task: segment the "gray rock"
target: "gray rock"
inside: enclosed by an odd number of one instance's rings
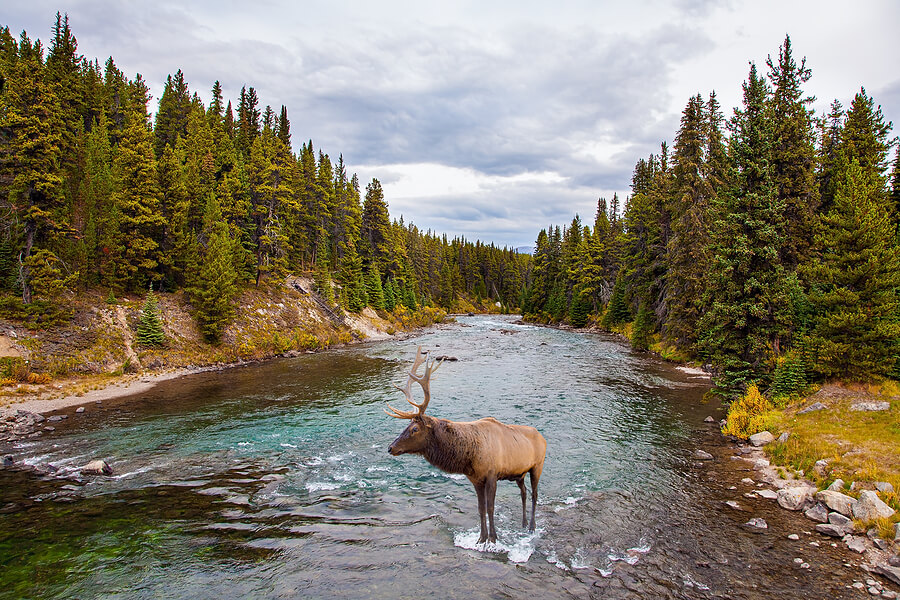
[[[816,505],[809,509],[804,513],[807,518],[820,523],[828,523],[828,509],[823,503],[817,503]]]
[[[757,470],[761,470],[766,468],[770,466],[770,462],[766,459],[761,458],[756,460],[754,464],[754,468]]]
[[[694,451],[694,458],[700,460],[713,460],[713,455],[700,449]]]
[[[842,538],[848,533],[844,528],[828,523],[820,523],[815,526],[816,531],[825,535],[838,538]]]
[[[879,563],[874,567],[874,572],[885,577],[896,584],[900,585],[900,567],[896,567],[889,564]]]
[[[826,472],[829,462],[827,459],[819,459],[814,465],[813,469],[814,473],[820,476],[825,476]]]
[[[852,507],[852,511],[853,517],[862,521],[871,521],[880,518],[889,518],[896,512],[879,498],[877,492],[870,490],[864,490],[860,493],[858,501]]]
[[[844,488],[845,482],[839,478],[830,484],[827,488],[827,490],[840,492]]]
[[[740,504],[735,501],[726,501],[725,504],[731,508],[737,510],[741,510]]]
[[[717,421],[711,416],[707,416],[704,420],[705,423],[714,423]]]
[[[856,552],[861,554],[865,552],[867,544],[866,543],[866,538],[860,536],[856,536],[848,535],[844,540],[847,545],[848,549]]]
[[[799,411],[798,414],[805,414],[811,412],[827,409],[826,405],[820,402],[816,402],[812,404]]]
[[[828,516],[828,522],[831,524],[842,527],[848,528],[848,531],[852,531],[853,523],[851,519],[839,513],[835,512],[831,512]]]
[[[67,418],[69,416],[67,415],[54,415],[47,418],[47,421],[52,422],[56,422],[61,421]]]
[[[784,432],[779,435],[779,436],[776,441],[779,443],[785,443],[790,437],[790,433],[788,432]]]
[[[836,491],[824,490],[818,492],[815,497],[826,505],[830,509],[846,516],[852,516],[853,512],[853,506],[857,503],[856,499]]]
[[[882,596],[885,600],[896,600],[898,596],[897,593],[891,590],[883,590],[881,594]]]
[[[779,493],[774,490],[766,489],[759,489],[756,493],[761,497],[771,500],[777,500]]]
[[[885,493],[893,493],[894,489],[893,485],[887,482],[874,482],[874,486],[877,491]]]
[[[787,536],[787,539],[794,541],[798,541],[800,539],[798,534],[791,534]]]
[[[858,411],[886,411],[890,410],[890,403],[886,401],[880,402],[867,402],[855,403],[851,406],[851,410]]]
[[[81,406],[83,407],[78,407],[75,411],[75,413],[79,413],[78,414],[86,412],[85,411],[85,407]]]
[[[797,511],[803,509],[812,499],[816,489],[804,485],[780,489],[777,493],[777,501],[780,506],[788,510]]]
[[[764,519],[756,517],[749,520],[745,525],[755,529],[764,530],[768,528],[768,525]]]
[[[113,471],[111,467],[103,460],[94,460],[81,468],[82,474],[108,475],[112,475]]]
[[[896,542],[900,542],[900,523],[895,523],[894,528],[894,541]]]
[[[757,433],[750,436],[749,440],[752,445],[756,447],[764,446],[774,441],[775,439],[774,435],[768,431],[763,431],[758,433]]]

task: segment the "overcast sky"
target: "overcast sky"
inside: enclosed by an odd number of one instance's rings
[[[628,195],[633,164],[673,138],[688,96],[715,90],[727,117],[739,103],[750,60],[764,72],[766,55],[776,55],[786,33],[790,34],[796,58],[806,57],[814,77],[804,86],[821,114],[836,97],[847,106],[861,85],[900,128],[900,34],[900,1],[718,2],[707,0],[608,2],[596,0],[439,2],[358,0],[244,1],[3,0],[0,22],[17,34],[25,28],[31,37],[49,41],[56,11],[67,13],[82,55],[103,61],[111,55],[129,78],[140,72],[152,87],[154,111],[166,76],[182,68],[189,86],[206,101],[216,79],[236,106],[241,86],[256,87],[261,107],[287,105],[295,148],[307,138],[336,160],[339,154],[364,185],[374,177],[381,181],[392,214],[425,229],[515,246],[532,246],[540,228],[569,222],[575,213],[592,222],[599,196]]]

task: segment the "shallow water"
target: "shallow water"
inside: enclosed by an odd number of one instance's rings
[[[812,527],[803,519],[727,488],[750,475],[702,418],[720,411],[701,402],[707,380],[628,350],[613,338],[515,324],[511,318],[478,316],[428,332],[415,340],[384,342],[168,381],[137,397],[93,407],[58,424],[57,432],[12,448],[16,461],[57,465],[63,475],[79,476],[78,468],[93,458],[106,458],[116,473],[110,478],[84,478],[82,484],[0,469],[0,598],[305,598],[309,597],[396,598],[519,598],[524,597],[683,598],[859,597],[845,587],[858,573],[843,566],[848,556],[814,533],[790,543],[784,536]],[[501,481],[497,494],[498,545],[479,547],[475,493],[465,477],[441,473],[418,456],[389,457],[387,447],[406,425],[381,411],[386,400],[400,408],[404,398],[391,384],[404,383],[417,343],[460,360],[445,363],[433,377],[430,414],[461,421],[493,416],[504,422],[535,425],[549,442],[539,496],[536,533],[522,531],[518,487]],[[759,535],[742,527],[751,516],[764,516],[771,528]],[[701,445],[716,454],[715,462],[698,464],[690,456]],[[748,512],[724,508],[726,499],[737,499]],[[802,556],[813,568],[801,571],[792,560]]]

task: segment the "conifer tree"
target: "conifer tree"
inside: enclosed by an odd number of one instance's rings
[[[392,247],[390,219],[381,184],[377,179],[373,179],[371,183],[367,185],[365,198],[363,204],[361,227],[362,246],[360,250],[361,256],[366,260],[377,264],[382,273],[392,273],[389,268],[391,260],[390,255]]]
[[[653,332],[653,325],[652,316],[645,302],[641,302],[640,306],[634,321],[632,333],[631,344],[633,349],[639,351],[648,351],[650,344],[651,336]]]
[[[239,291],[239,274],[234,264],[234,242],[230,237],[228,227],[222,220],[220,207],[214,194],[210,194],[207,198],[201,235],[195,250],[195,266],[191,270],[192,275],[188,282],[188,291],[200,329],[207,340],[214,342],[219,341],[224,330],[235,314],[233,300]]]
[[[384,310],[384,299],[383,290],[381,282],[381,276],[377,266],[371,262],[367,271],[365,281],[367,300],[368,298],[368,305],[377,310]]]
[[[151,287],[147,294],[138,325],[136,335],[137,342],[141,345],[146,347],[157,346],[163,346],[165,343],[165,335],[161,321],[159,305],[155,295]]]

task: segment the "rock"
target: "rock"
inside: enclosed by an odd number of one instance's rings
[[[828,523],[828,510],[826,506],[820,502],[815,505],[804,513],[807,518],[820,523]]]
[[[880,518],[889,518],[896,512],[878,497],[877,492],[870,490],[865,490],[860,493],[858,501],[852,507],[853,517],[862,521],[871,521]]]
[[[868,591],[871,595],[875,596],[879,596],[880,594],[880,590],[876,587],[868,587]]]
[[[768,528],[768,525],[764,519],[756,517],[749,520],[745,525],[755,529],[764,530]]]
[[[856,499],[836,491],[824,490],[816,493],[815,498],[823,503],[831,510],[846,516],[853,516],[853,506],[857,503]]]
[[[874,567],[874,572],[885,577],[896,584],[900,585],[900,567],[893,566],[889,564],[879,563]]]
[[[459,360],[457,357],[453,356],[442,355],[442,356],[435,357],[435,360],[440,361],[451,362],[455,362]]]
[[[0,461],[0,465],[4,467],[8,467],[13,466],[14,462],[13,457],[10,455],[4,455]]]
[[[807,486],[794,486],[796,487],[783,488],[777,492],[777,501],[780,506],[785,509],[795,511],[803,509],[812,499],[815,489]]]
[[[86,412],[85,411],[85,407],[81,406],[83,407],[78,407],[75,411],[75,413],[79,413],[78,414]]]
[[[825,535],[833,537],[842,538],[848,533],[844,528],[828,523],[820,523],[815,526],[816,531]]]
[[[794,541],[798,541],[800,539],[798,534],[791,534],[787,536],[787,539]]]
[[[764,446],[774,441],[775,439],[774,435],[768,431],[764,431],[751,435],[749,439],[750,443],[755,447],[759,447]]]
[[[694,458],[700,460],[713,460],[713,455],[700,449],[694,451]]]
[[[798,414],[805,414],[811,412],[827,409],[826,405],[820,402],[816,402],[799,411],[798,410]]]
[[[50,432],[55,431],[56,428],[48,425],[43,428],[44,431]]]
[[[753,479],[749,478],[743,478],[741,481],[741,483],[748,485],[752,485],[755,483]]]
[[[731,508],[737,510],[741,510],[741,508],[739,504],[735,501],[726,501],[725,504]]]
[[[860,536],[856,536],[848,535],[844,540],[847,545],[848,549],[856,552],[861,554],[865,552],[866,546],[866,538]]]
[[[882,593],[882,598],[886,599],[887,600],[896,600],[898,596],[896,592],[889,590],[883,590]]]
[[[900,567],[900,554],[895,554],[897,555],[890,556],[888,559],[888,563],[891,567],[892,566]]]
[[[877,491],[885,493],[893,493],[894,489],[893,485],[887,482],[874,482],[874,486]]]
[[[54,415],[47,418],[47,421],[52,422],[56,422],[61,421],[69,417],[67,416],[69,415]]]
[[[894,541],[896,542],[900,542],[900,523],[895,523],[894,526]]]
[[[851,410],[858,411],[886,411],[890,410],[890,403],[886,401],[880,402],[865,402],[855,403],[851,405]]]
[[[790,437],[790,433],[788,432],[784,432],[775,440],[779,443],[785,443]]]
[[[845,482],[839,478],[830,484],[827,488],[827,490],[832,491],[840,492],[844,488]]]
[[[764,469],[770,466],[770,462],[766,459],[757,459],[754,464],[754,468],[758,470]]]
[[[714,423],[717,421],[711,416],[707,416],[704,420],[705,423]]]
[[[81,468],[82,474],[111,475],[113,472],[110,466],[103,460],[94,460]]]
[[[756,492],[761,497],[771,500],[775,500],[778,498],[778,494],[775,490],[765,489],[761,489]]]

